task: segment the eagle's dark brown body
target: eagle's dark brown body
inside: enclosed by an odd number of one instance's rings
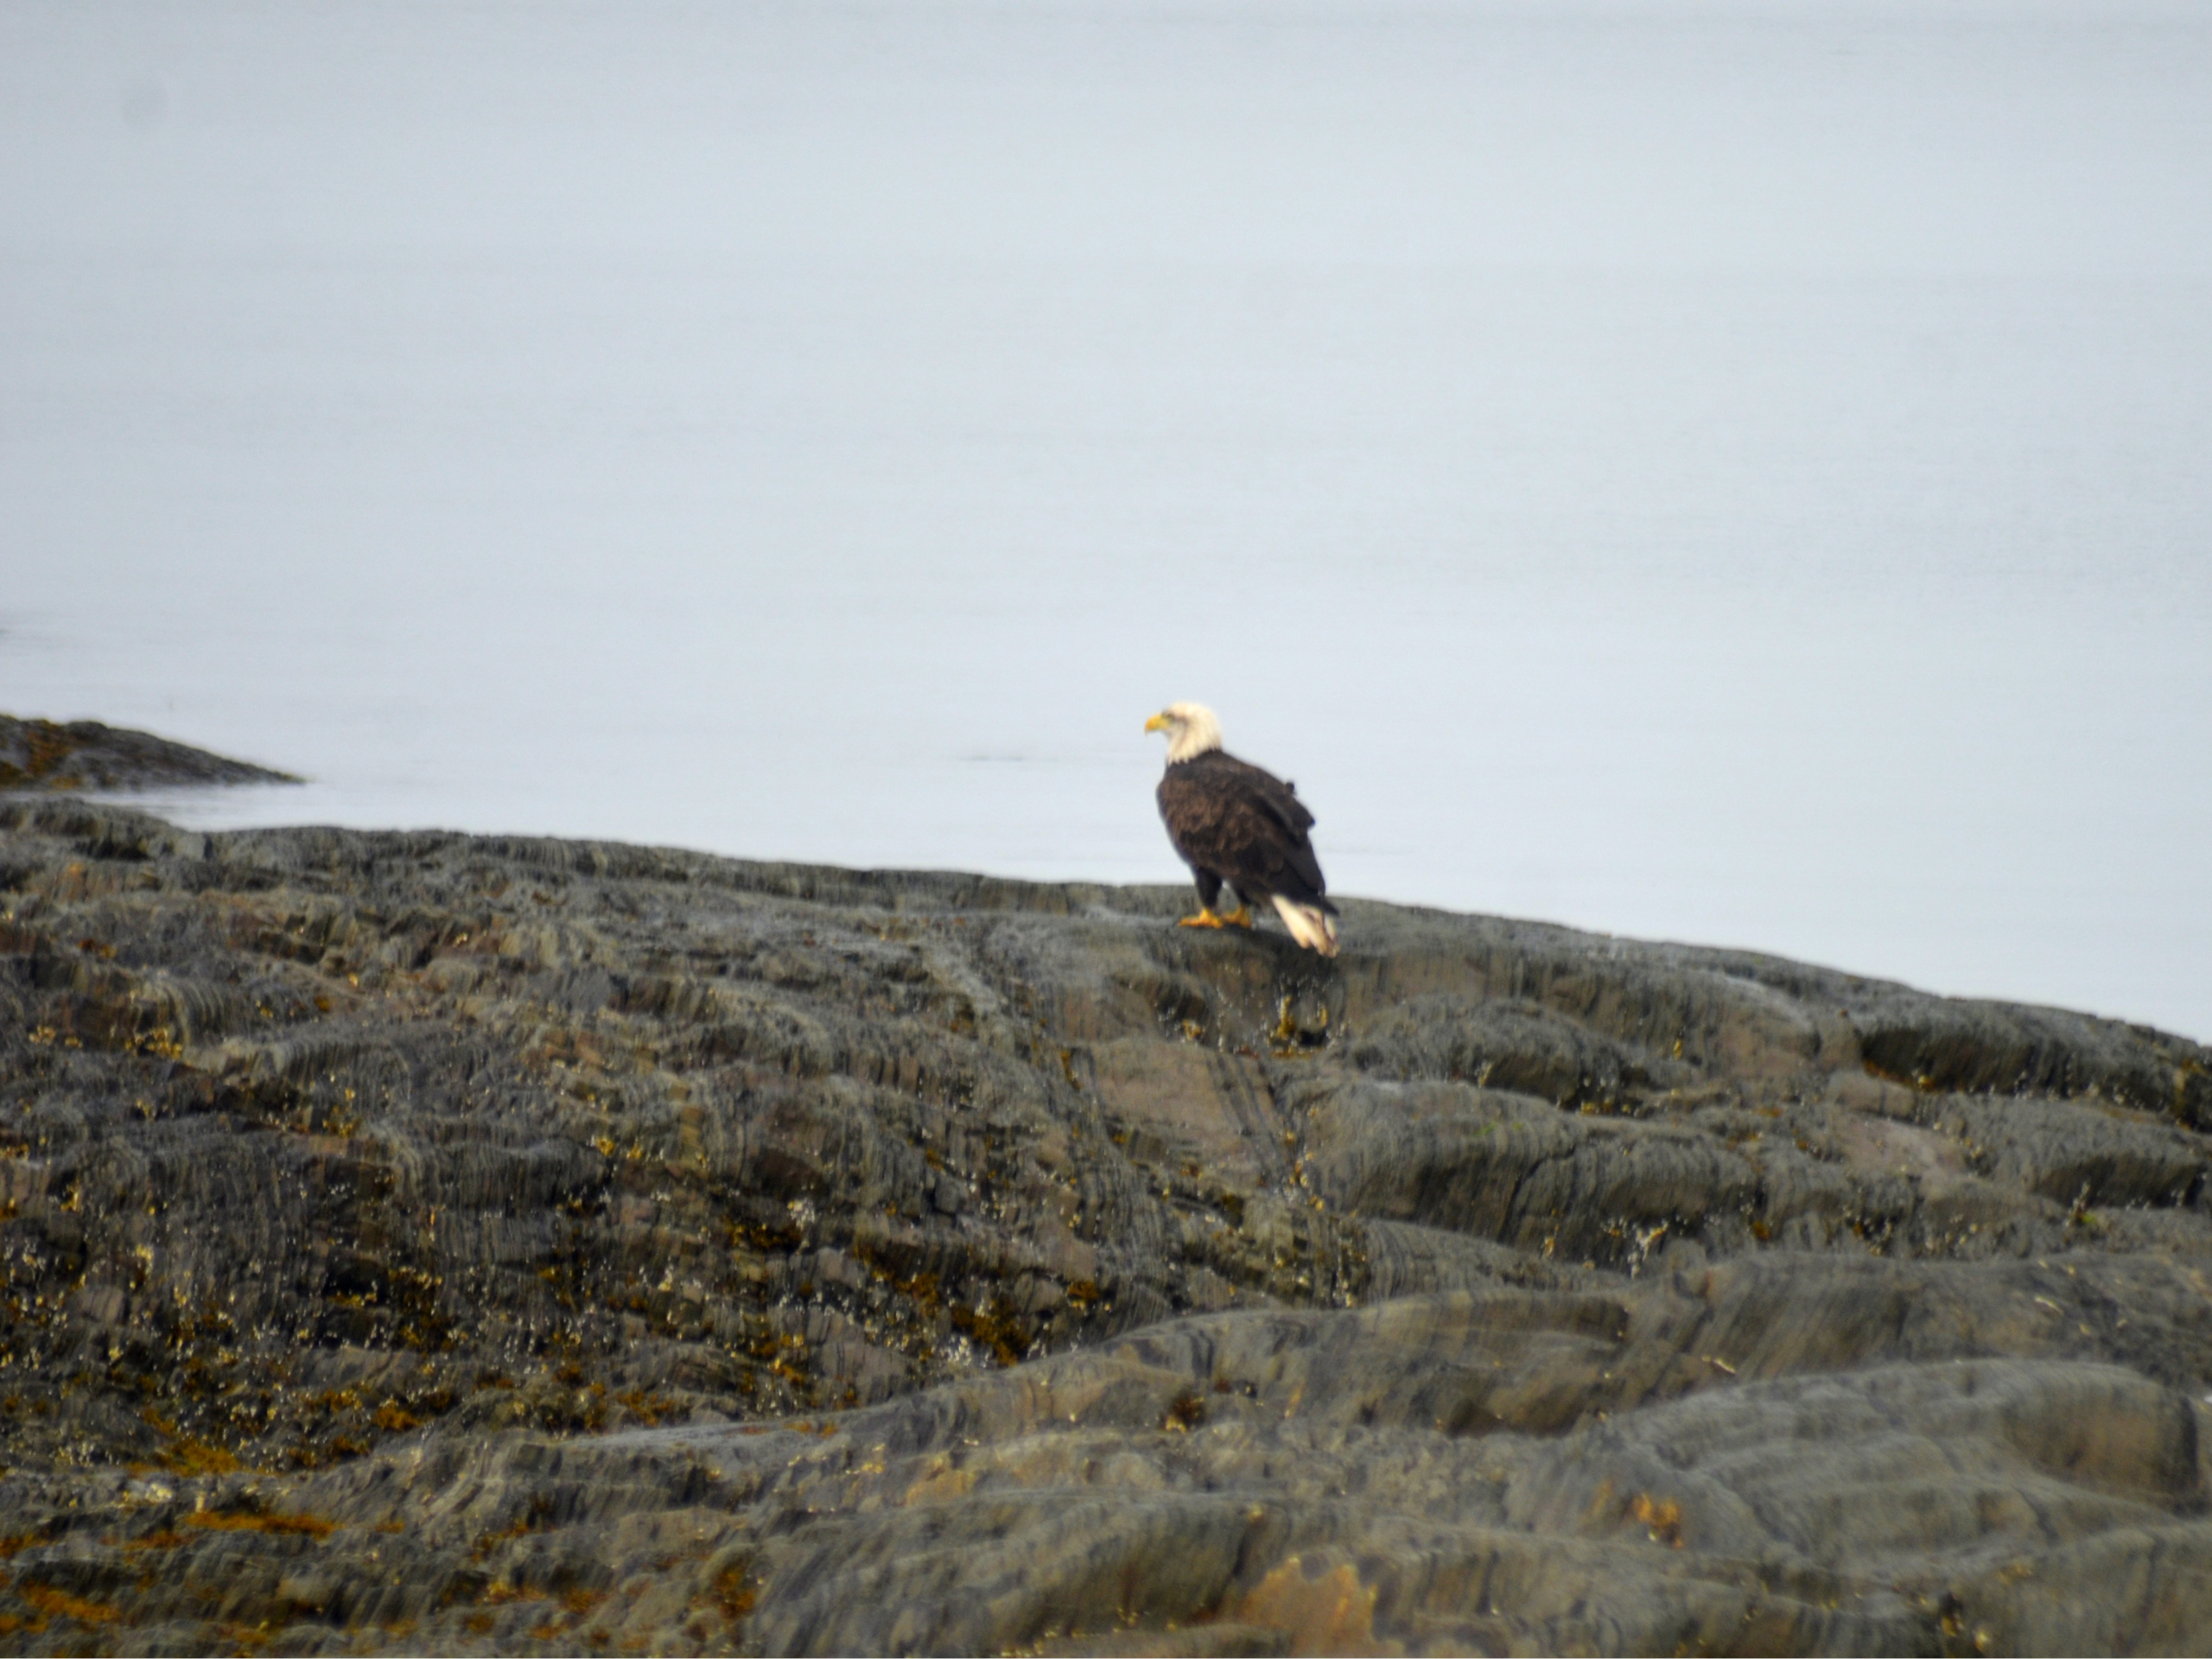
[[[1156,791],[1160,810],[1175,850],[1192,868],[1202,906],[1210,912],[1225,881],[1245,904],[1265,904],[1278,896],[1334,914],[1337,908],[1325,899],[1325,880],[1306,833],[1316,820],[1289,785],[1259,768],[1215,748],[1168,766]]]

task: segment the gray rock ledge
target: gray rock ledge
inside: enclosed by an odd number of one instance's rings
[[[0,1643],[12,1652],[2135,1652],[2211,1649],[2212,1052],[2171,1034],[2056,1010],[1958,1001],[1764,957],[1348,900],[1342,957],[1325,963],[1281,937],[1178,930],[1185,892],[760,864],[604,843],[299,829],[204,836],[80,799],[0,799]]]
[[[0,791],[111,791],[251,784],[296,784],[304,780],[294,775],[222,757],[145,733],[84,720],[64,723],[0,715]]]

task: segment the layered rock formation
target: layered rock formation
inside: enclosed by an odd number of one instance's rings
[[[1957,1001],[1778,960],[1351,901],[1334,963],[1280,937],[1177,930],[1185,893],[837,871],[576,842],[298,830],[202,836],[117,809],[18,798],[0,809],[0,1647],[25,1651],[1835,1651],[2161,1650],[2212,1644],[2204,1396],[2212,1385],[2212,1052],[2171,1035],[2055,1011]]]

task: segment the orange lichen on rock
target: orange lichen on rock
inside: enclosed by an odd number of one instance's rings
[[[1654,1500],[1649,1493],[1638,1493],[1633,1501],[1630,1511],[1636,1520],[1645,1527],[1653,1541],[1678,1550],[1684,1545],[1682,1510],[1675,1500]]]
[[[1340,1561],[1313,1576],[1303,1558],[1294,1555],[1272,1570],[1224,1616],[1230,1621],[1277,1630],[1287,1634],[1290,1653],[1313,1656],[1400,1654],[1402,1645],[1379,1638],[1373,1626],[1378,1592],[1363,1580],[1351,1562]]]

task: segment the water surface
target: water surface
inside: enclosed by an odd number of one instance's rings
[[[1334,890],[1781,952],[1949,991],[2076,1005],[2212,1037],[2212,16],[2201,7],[1214,4],[105,5],[16,0],[0,29],[0,709],[130,724],[311,775],[309,787],[162,801],[197,824],[313,821],[613,836],[758,856],[1137,881],[1179,877],[1149,798],[1160,754],[1141,721],[1173,697],[1212,702],[1236,750],[1298,779]]]

